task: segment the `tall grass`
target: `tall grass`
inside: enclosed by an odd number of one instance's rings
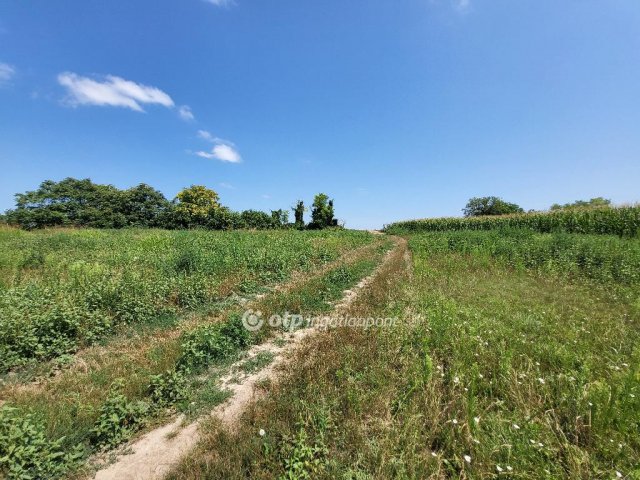
[[[513,268],[534,269],[542,273],[550,273],[562,276],[586,277],[605,284],[640,285],[640,241],[607,235],[587,235],[560,233],[541,234],[525,229],[502,229],[494,231],[457,231],[437,233],[424,233],[412,237],[412,248],[422,255],[436,255],[455,252],[476,257],[492,257]]]
[[[357,232],[313,232],[279,231],[261,233],[249,232],[165,231],[157,230],[62,230],[27,232],[2,227],[0,231],[0,373],[22,364],[61,356],[105,338],[122,325],[145,323],[167,314],[175,315],[221,299],[233,292],[240,293],[284,279],[292,270],[304,270],[337,258],[341,253],[367,242],[371,235]]]
[[[582,270],[542,269],[539,276],[503,263],[502,258],[517,258],[527,249],[514,238],[494,246],[491,231],[416,235],[409,238],[414,268],[412,277],[400,282],[383,277],[374,283],[371,294],[352,305],[354,315],[401,317],[395,329],[367,330],[343,329],[318,336],[291,361],[296,366],[249,412],[234,431],[221,430],[212,424],[201,445],[169,478],[180,480],[202,478],[315,478],[320,479],[435,478],[482,479],[486,478],[541,479],[640,478],[640,348],[640,314],[637,283],[622,285],[636,295],[619,296],[616,286],[622,286],[613,275],[585,282]],[[543,247],[550,259],[582,241],[577,234],[569,237],[539,237],[528,232],[525,239],[552,243],[559,251]],[[630,251],[606,238],[596,248]],[[564,265],[576,265],[577,257],[568,252]],[[565,273],[576,277],[568,282]],[[529,266],[538,270],[537,260]]]
[[[640,206],[632,206],[613,208],[598,208],[565,210],[496,216],[461,218],[439,218],[412,220],[398,222],[385,226],[385,232],[394,234],[413,233],[438,231],[477,230],[491,230],[505,228],[524,228],[543,233],[558,232],[589,234],[602,234],[632,237],[637,236],[640,231]]]

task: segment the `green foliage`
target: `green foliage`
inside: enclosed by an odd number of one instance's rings
[[[186,379],[182,373],[174,371],[168,371],[162,374],[152,376],[150,380],[149,393],[152,402],[155,406],[162,407],[169,407],[185,400],[188,394],[187,389],[187,383]]]
[[[546,273],[587,277],[603,283],[610,283],[630,285],[640,284],[640,243],[636,240],[603,235],[599,236],[560,233],[552,234],[540,234],[527,230],[497,230],[495,231],[478,231],[431,233],[422,234],[414,240],[414,248],[422,252],[433,254],[447,252],[455,252],[477,256],[483,255],[497,258],[511,267],[533,269]]]
[[[51,479],[62,477],[69,469],[73,468],[84,455],[83,447],[79,446],[66,450],[62,447],[63,438],[53,441],[47,438],[43,424],[31,414],[20,414],[17,409],[3,405],[0,409],[0,476],[10,479],[30,480]]]
[[[284,474],[279,477],[279,480],[308,480],[316,478],[324,469],[324,465],[328,451],[325,445],[322,443],[321,438],[317,442],[311,443],[304,425],[300,425],[297,434],[292,437],[287,437],[283,438],[280,449],[280,454],[283,458]]]
[[[107,231],[90,230],[25,232],[6,228],[0,231],[0,371],[5,372],[13,367],[36,361],[58,357],[105,338],[122,326],[144,324],[171,312],[179,314],[220,300],[219,285],[231,278],[241,278],[245,284],[262,284],[282,280],[293,269],[307,269],[334,259],[343,249],[364,244],[370,239],[366,233],[352,232],[338,236],[332,232],[275,231],[258,235],[247,232],[231,232],[131,230]]]
[[[465,217],[489,216],[496,215],[501,215],[518,213],[522,213],[523,209],[516,204],[507,202],[498,197],[492,196],[487,197],[475,197],[470,199],[463,210]]]
[[[385,226],[385,232],[398,234],[437,231],[468,230],[492,230],[506,228],[521,228],[528,229],[542,233],[561,232],[587,234],[603,234],[635,237],[640,231],[640,206],[633,207],[573,209],[498,216],[461,218],[439,218],[404,221]]]
[[[97,448],[107,449],[118,445],[129,439],[136,431],[142,427],[149,412],[149,405],[143,401],[133,402],[129,402],[124,394],[121,393],[122,387],[122,382],[116,382],[112,387],[106,400],[100,409],[100,414],[91,432],[91,442]]]
[[[170,204],[160,192],[147,185],[142,184],[127,190],[120,190],[111,185],[94,184],[90,179],[82,179],[67,178],[59,182],[49,180],[43,181],[37,190],[16,194],[16,208],[6,213],[7,222],[29,229],[51,226],[76,226],[106,228],[119,228],[129,226],[156,226],[160,224],[160,219],[171,208]]]
[[[300,199],[292,209],[294,213],[294,224],[297,229],[303,229],[305,225],[304,220],[304,213],[305,211],[304,202]]]
[[[337,221],[334,217],[334,211],[333,202],[325,193],[320,193],[315,196],[312,209],[312,220],[309,226],[312,229],[320,229],[333,226],[337,226]]]
[[[240,215],[240,217],[242,228],[253,229],[267,229],[276,227],[276,224],[272,215],[270,215],[264,212],[253,210],[244,210]]]
[[[225,323],[203,325],[183,334],[181,345],[181,354],[177,362],[177,368],[179,372],[198,372],[214,363],[225,359],[236,353],[250,343],[250,334],[243,326],[239,315],[235,315]]]
[[[200,226],[205,226],[214,212],[220,208],[219,197],[216,192],[201,185],[192,185],[178,193],[174,201],[175,205],[173,214],[177,225],[189,228]]]
[[[578,200],[574,202],[561,205],[556,203],[551,206],[549,210],[560,210],[588,208],[598,208],[607,207],[611,206],[611,200],[601,197],[597,197],[591,199],[587,201],[582,200]]]

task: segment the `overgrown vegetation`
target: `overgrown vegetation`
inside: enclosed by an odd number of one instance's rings
[[[28,233],[6,228],[0,231],[0,370],[4,372],[13,367],[44,359],[55,358],[106,338],[121,327],[151,322],[164,315],[176,315],[222,300],[232,292],[283,280],[292,270],[309,269],[338,257],[341,251],[366,243],[368,236],[363,233],[303,233],[289,231],[254,234],[243,232],[216,233],[209,232],[125,231],[61,231]]]
[[[412,235],[409,239],[413,260],[413,275],[402,278],[402,260],[398,257],[395,270],[385,271],[351,310],[359,315],[397,316],[403,320],[392,329],[342,329],[319,336],[293,359],[294,368],[245,416],[236,432],[222,431],[213,424],[203,443],[170,478],[344,478],[355,479],[384,478],[638,478],[640,458],[640,310],[637,277],[619,272],[636,269],[638,240],[578,235],[502,232],[449,232]],[[593,258],[605,259],[603,266],[587,267]]]
[[[42,438],[35,440],[26,439],[25,447],[30,453],[27,461],[7,457],[7,464],[0,464],[0,473],[13,478],[60,478],[92,452],[107,450],[121,444],[177,409],[192,417],[210,410],[228,395],[215,384],[217,369],[233,361],[241,352],[271,334],[266,328],[258,335],[252,335],[240,324],[243,308],[234,303],[220,303],[221,311],[213,318],[196,313],[193,321],[185,325],[159,324],[159,332],[140,330],[141,334],[118,336],[109,340],[104,347],[86,350],[79,365],[88,365],[86,370],[68,369],[32,389],[12,388],[10,383],[0,390],[0,399],[10,405],[15,418],[29,420]],[[329,310],[331,302],[341,297],[342,290],[351,286],[371,270],[384,251],[370,234],[354,232],[301,232],[240,233],[129,231],[22,232],[8,229],[4,240],[29,245],[34,242],[46,252],[44,263],[28,278],[36,284],[47,280],[52,271],[61,272],[81,256],[88,262],[105,262],[105,266],[120,268],[135,256],[142,256],[148,263],[144,278],[151,284],[158,281],[153,272],[166,269],[166,275],[195,276],[218,262],[231,266],[234,258],[218,258],[219,253],[236,256],[233,270],[215,270],[229,276],[219,280],[227,292],[248,288],[254,292],[267,284],[283,280],[292,269],[309,273],[294,281],[290,289],[278,290],[261,299],[258,306],[263,312],[282,313],[279,308],[311,314]],[[52,474],[48,477],[24,473],[18,477],[12,470],[14,464],[36,461],[45,456]],[[4,280],[25,281],[21,260],[6,255],[3,264]],[[65,254],[50,260],[49,249],[54,245],[63,249]],[[164,252],[168,245],[174,246],[187,239],[187,249]],[[251,367],[256,369],[269,363],[267,357],[257,359]],[[73,457],[47,453],[56,451],[75,452]],[[185,298],[199,297],[199,290],[195,287]],[[167,328],[176,329],[168,335]]]

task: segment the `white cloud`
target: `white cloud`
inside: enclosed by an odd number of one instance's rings
[[[180,118],[185,121],[191,121],[195,120],[195,117],[191,109],[188,105],[183,105],[178,108],[178,113]]]
[[[103,82],[69,72],[65,72],[58,75],[58,82],[68,90],[67,102],[71,105],[88,105],[109,106],[129,108],[140,112],[144,111],[141,104],[155,104],[170,108],[174,107],[174,103],[170,96],[158,88],[135,83],[116,76],[108,75]]]
[[[195,152],[196,155],[200,157],[210,159],[216,159],[224,162],[235,163],[240,163],[242,160],[240,155],[237,150],[233,147],[229,145],[225,144],[216,144],[210,152],[202,151]]]
[[[222,188],[230,189],[234,189],[235,187],[232,185],[228,183],[224,182],[220,182],[219,185]]]
[[[8,82],[12,79],[16,72],[15,67],[6,63],[0,62],[0,85]]]
[[[199,130],[197,133],[198,137],[214,144],[211,151],[199,151],[195,152],[195,155],[209,159],[215,159],[226,162],[233,163],[239,163],[243,160],[232,142],[223,139],[215,136],[205,130]]]

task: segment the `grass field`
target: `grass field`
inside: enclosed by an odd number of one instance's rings
[[[273,336],[275,330],[246,331],[240,324],[241,313],[249,306],[267,315],[288,311],[308,315],[329,313],[345,291],[380,266],[375,277],[348,307],[348,314],[359,317],[397,317],[395,326],[383,328],[336,328],[311,336],[295,354],[278,382],[260,386],[267,393],[252,404],[232,431],[211,419],[203,424],[201,442],[168,477],[174,479],[233,478],[296,479],[475,478],[640,478],[640,239],[630,236],[539,232],[529,228],[496,229],[409,233],[386,258],[393,238],[360,232],[277,232],[51,231],[36,232],[0,231],[2,286],[2,348],[8,353],[0,394],[0,471],[10,478],[83,478],[91,473],[86,461],[96,452],[107,451],[181,412],[194,419],[226,399],[227,394],[217,383],[225,366],[242,359],[247,349]],[[268,352],[240,363],[242,372],[257,372],[273,360]],[[19,348],[22,331],[38,340]],[[68,329],[62,318],[78,318],[76,329]],[[77,314],[59,314],[61,304]],[[94,336],[95,324],[108,326]]]
[[[409,236],[413,273],[407,272],[399,262],[382,274],[369,293],[351,308],[360,315],[397,315],[405,321],[391,330],[337,330],[316,338],[295,361],[298,366],[246,415],[237,433],[230,433],[212,423],[206,440],[170,478],[334,478],[357,479],[390,478],[640,478],[640,370],[638,280],[635,275],[617,275],[637,262],[638,240],[574,235],[534,235],[529,232],[513,232],[507,237],[490,232],[447,232]],[[577,253],[586,250],[606,259],[601,276]]]
[[[143,231],[59,231],[26,233],[14,230],[2,230],[1,344],[5,373],[0,391],[0,420],[0,471],[12,478],[56,478],[78,469],[91,453],[115,447],[139,431],[158,423],[175,409],[197,417],[225,399],[225,393],[216,386],[215,375],[203,381],[202,373],[238,358],[246,348],[268,336],[268,330],[252,336],[239,324],[244,302],[249,300],[266,312],[322,313],[348,288],[373,269],[389,243],[363,232],[234,232],[230,233]]]

